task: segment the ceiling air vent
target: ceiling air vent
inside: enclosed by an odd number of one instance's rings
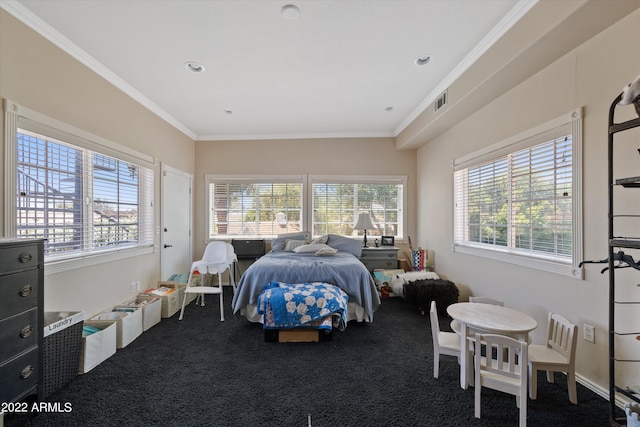
[[[447,92],[446,90],[435,100],[434,105],[434,112],[436,112],[447,104]]]

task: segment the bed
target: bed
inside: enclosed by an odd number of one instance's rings
[[[324,244],[321,239],[310,243],[307,236],[288,235],[272,240],[272,250],[252,264],[242,275],[233,298],[232,305],[234,314],[239,313],[250,321],[263,323],[263,315],[259,313],[257,305],[260,295],[267,283],[280,282],[292,284],[312,282],[321,282],[336,285],[348,295],[346,321],[352,320],[372,322],[374,313],[380,304],[380,300],[370,273],[359,259],[362,242],[336,235],[327,235]],[[295,246],[293,242],[304,242]]]

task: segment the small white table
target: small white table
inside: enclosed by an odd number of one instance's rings
[[[496,305],[479,303],[454,303],[447,308],[447,313],[460,324],[461,349],[460,362],[460,381],[462,389],[467,389],[469,384],[468,371],[468,364],[472,362],[469,357],[469,346],[470,330],[511,336],[524,341],[528,341],[528,333],[537,327],[537,320],[526,314],[510,308]]]

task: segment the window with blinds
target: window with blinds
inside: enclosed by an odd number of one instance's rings
[[[361,236],[364,232],[353,230],[359,212],[370,212],[375,229],[367,231],[368,235],[378,236],[383,235],[394,236],[399,239],[404,238],[406,177],[390,176],[360,176],[306,175],[268,176],[225,175],[209,175],[205,178],[207,183],[208,229],[208,239],[242,236],[247,237],[271,238],[281,234],[300,231],[309,231],[315,236],[332,233],[346,236]]]
[[[312,235],[317,236],[330,233],[342,235],[353,236],[363,235],[363,231],[353,230],[359,213],[369,213],[375,228],[366,232],[371,236],[394,236],[399,239],[404,238],[404,193],[405,181],[402,177],[346,178],[348,177],[337,178],[313,176],[311,180],[312,214]]]
[[[304,230],[302,223],[303,207],[303,186],[301,176],[283,180],[271,178],[208,177],[209,239],[241,236],[246,237],[274,237],[280,234]]]
[[[154,242],[152,197],[154,182],[152,169],[140,165],[86,149],[33,132],[19,128],[16,135],[16,237],[45,238],[45,258],[55,259],[135,246],[152,246]]]
[[[574,270],[559,268],[575,276],[577,272],[575,268],[581,257],[581,213],[579,193],[579,163],[576,159],[580,150],[580,119],[513,142],[454,162],[454,250],[481,255],[478,250],[493,251],[493,258],[496,252],[518,256],[516,263],[528,265],[526,258],[539,260],[547,266],[551,263],[569,266]]]

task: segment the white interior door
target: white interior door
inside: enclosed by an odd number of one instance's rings
[[[167,280],[173,273],[188,273],[191,265],[191,236],[192,198],[191,194],[192,180],[193,176],[164,164],[162,166],[161,190],[161,280]]]

